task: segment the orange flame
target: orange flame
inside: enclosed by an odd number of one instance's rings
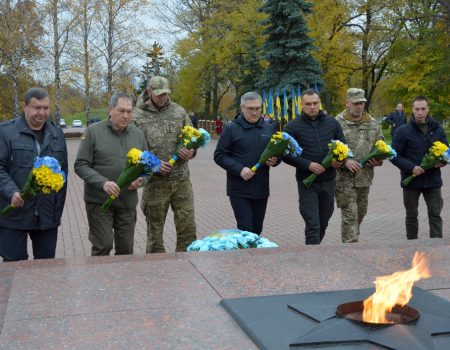
[[[427,265],[427,261],[424,254],[416,252],[413,258],[411,269],[404,271],[399,271],[387,276],[380,276],[376,277],[375,286],[376,292],[364,301],[363,321],[370,323],[393,323],[386,316],[392,309],[395,305],[399,305],[403,306],[407,304],[412,297],[412,289],[414,282],[424,278],[430,277],[430,273]]]

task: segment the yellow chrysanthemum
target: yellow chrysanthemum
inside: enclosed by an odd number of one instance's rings
[[[378,140],[375,144],[375,146],[380,152],[385,153],[389,153],[390,151],[388,145],[382,140]]]
[[[138,164],[140,162],[142,151],[136,148],[131,148],[127,155],[128,161],[128,162],[134,165]]]
[[[440,157],[448,150],[448,146],[443,143],[439,141],[435,141],[430,149],[430,152],[436,157]]]
[[[183,138],[187,138],[191,139],[193,137],[197,137],[195,138],[201,137],[201,133],[196,129],[191,126],[185,125],[182,130]]]
[[[51,171],[51,169],[45,166],[41,166],[40,168],[34,168],[33,170],[34,180],[37,185],[43,193],[47,194],[53,191],[58,192],[62,187],[64,183],[64,179],[62,174],[56,174]]]
[[[283,140],[282,133],[283,132],[276,132],[276,133],[272,135],[270,142],[275,144]]]
[[[334,158],[338,161],[342,161],[346,159],[349,151],[350,150],[348,146],[345,144],[341,142],[337,141],[334,149],[333,152],[335,156]]]
[[[186,147],[192,139],[197,139],[201,137],[202,136],[199,130],[194,128],[191,126],[186,125],[186,126],[183,127],[182,132],[180,136],[182,138],[183,146],[185,146]]]

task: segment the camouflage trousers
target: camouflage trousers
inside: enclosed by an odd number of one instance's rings
[[[362,223],[363,219],[367,212],[368,206],[369,187],[336,187],[336,201],[337,207],[341,209],[341,237],[343,243],[348,243],[357,242],[360,234],[360,224]]]
[[[144,190],[141,206],[147,222],[147,239],[146,252],[150,253],[165,252],[163,237],[164,226],[169,207],[170,206],[174,214],[174,218],[177,235],[176,247],[176,251],[186,251],[187,246],[196,239],[196,229],[194,209],[194,200],[191,182],[189,179],[183,180],[174,180],[158,179],[148,183]]]

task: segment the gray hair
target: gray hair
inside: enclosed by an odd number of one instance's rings
[[[241,97],[240,102],[242,104],[243,104],[247,101],[252,100],[250,101],[259,100],[262,104],[262,99],[260,95],[256,92],[252,91],[244,93]]]
[[[38,100],[42,100],[46,98],[49,98],[49,93],[44,89],[39,87],[35,87],[28,90],[27,90],[24,96],[24,99],[25,105],[28,105],[30,102],[32,98],[34,98]]]
[[[120,92],[118,93],[114,93],[111,97],[109,101],[108,105],[110,108],[114,108],[117,106],[118,100],[122,98],[130,100],[133,104],[133,100],[128,94]]]

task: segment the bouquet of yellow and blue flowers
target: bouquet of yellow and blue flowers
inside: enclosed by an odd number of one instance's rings
[[[266,147],[259,159],[257,163],[250,169],[255,173],[261,166],[265,164],[268,159],[272,157],[277,157],[289,154],[293,156],[300,155],[302,151],[302,149],[298,144],[296,140],[286,132],[277,132],[273,134]]]
[[[360,162],[361,167],[365,167],[364,166],[370,159],[375,158],[379,160],[386,159],[388,158],[391,159],[395,158],[397,155],[396,151],[389,145],[388,145],[382,140],[377,140],[373,148],[370,153],[365,156]]]
[[[62,188],[66,180],[66,175],[61,169],[59,162],[53,157],[45,156],[47,157],[36,157],[32,168],[25,184],[20,192],[22,199],[26,200],[40,193],[47,194],[51,193],[52,191],[57,192]],[[5,216],[15,207],[10,204],[0,212],[0,215]]]
[[[209,143],[210,139],[210,134],[205,130],[201,128],[197,129],[191,126],[187,125],[183,127],[180,136],[179,134],[179,139],[177,149],[175,153],[168,162],[173,165],[174,165],[179,158],[179,152],[183,147],[187,149],[196,149],[200,147],[205,147]]]
[[[338,140],[332,140],[328,145],[329,149],[324,159],[322,160],[321,165],[326,169],[330,167],[333,161],[341,162],[345,160],[349,157],[353,156],[351,151],[347,145],[342,142]],[[303,184],[308,187],[312,184],[312,183],[319,175],[312,172],[308,177],[303,180]]]
[[[127,163],[124,169],[116,181],[116,182],[120,189],[128,186],[140,176],[144,174],[149,175],[155,172],[158,172],[160,167],[160,159],[149,151],[142,151],[136,148],[131,148],[127,155]],[[111,204],[116,198],[116,196],[112,195],[104,202],[101,209],[108,209]]]
[[[450,160],[450,154],[449,147],[445,144],[439,141],[434,141],[427,154],[422,158],[420,165],[421,168],[426,171],[434,167],[434,165],[440,162],[444,163],[448,163]],[[406,186],[418,175],[412,174],[402,181],[403,186]]]

